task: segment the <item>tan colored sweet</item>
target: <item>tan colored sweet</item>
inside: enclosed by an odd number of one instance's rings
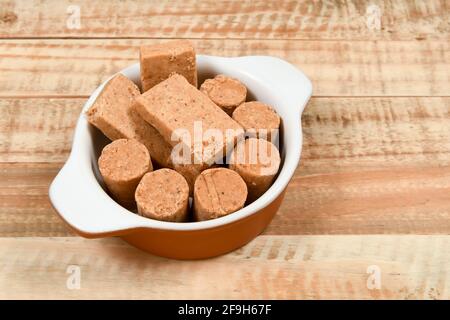
[[[243,127],[249,135],[253,135],[253,137],[263,138],[273,142],[271,139],[277,137],[280,124],[280,116],[269,106],[259,101],[245,102],[235,109],[232,115],[233,119]]]
[[[177,73],[185,77],[193,86],[197,87],[197,81],[196,58],[195,50],[190,42],[186,40],[177,40],[160,44],[141,46],[140,51],[140,64],[141,80],[143,92],[148,90],[157,84],[163,81],[173,74]]]
[[[171,146],[167,143],[163,139],[156,129],[143,120],[132,107],[134,99],[140,95],[138,87],[130,80],[122,74],[118,74],[111,79],[106,85],[86,114],[89,122],[103,132],[109,139],[113,140],[125,138],[128,139],[135,139],[144,144],[148,149],[151,154],[152,160],[162,166],[166,166],[170,158]]]
[[[247,93],[247,88],[239,81],[233,78],[223,75],[218,75],[214,78],[205,80],[199,89],[204,93],[217,105],[229,115],[231,116],[236,107],[245,102]]]
[[[135,207],[134,195],[137,186],[142,177],[148,172],[153,170],[150,156],[146,147],[136,140],[124,139],[118,139],[109,144],[103,149],[98,161],[99,170],[107,187],[116,201],[120,204],[128,208]]]
[[[249,202],[254,201],[267,191],[273,182],[276,175],[279,169],[281,161],[279,152],[275,145],[264,139],[251,138],[245,140],[245,142],[239,143],[231,155],[229,167],[240,175],[246,183],[248,188],[248,198]]]
[[[247,196],[247,187],[244,181],[236,172],[226,168],[214,168],[203,171],[198,177],[195,182],[194,191],[194,219],[198,221],[207,220],[221,217],[234,212],[240,209],[244,206]]]
[[[140,96],[135,101],[135,108],[144,119],[158,130],[164,139],[174,147],[185,149],[184,155],[196,164],[211,164],[225,155],[227,151],[231,151],[237,141],[244,133],[243,128],[217,106],[206,96],[193,86],[182,76],[175,74],[168,79],[158,84]]]
[[[173,170],[169,169],[160,169],[153,172],[148,173],[143,177],[136,190],[135,197],[137,204],[139,214],[146,217],[158,220],[176,222],[182,222],[187,220],[188,216],[189,194],[189,188],[187,182],[180,174]]]

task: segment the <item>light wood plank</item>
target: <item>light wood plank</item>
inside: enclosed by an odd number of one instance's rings
[[[304,134],[302,161],[310,173],[323,173],[325,169],[335,173],[337,168],[366,167],[379,168],[390,166],[450,166],[450,98],[392,98],[374,97],[372,98],[312,98],[306,108],[302,117],[302,126]],[[86,99],[62,99],[41,98],[37,99],[0,99],[0,162],[64,162],[70,151],[74,127],[82,107]]]
[[[278,56],[292,63],[305,72],[312,81],[315,96],[448,96],[450,91],[450,41],[308,41],[268,40],[194,40],[198,53],[226,56],[263,55]],[[4,40],[0,42],[0,97],[60,96],[88,96],[101,82],[114,73],[138,61],[138,45],[158,42],[158,40],[95,40]]]
[[[285,200],[276,217],[267,230],[266,234],[349,234],[398,233],[447,234],[450,229],[450,157],[450,98],[313,98],[306,109],[303,118],[304,143],[301,163],[290,184]],[[0,154],[2,178],[0,184],[1,209],[0,214],[0,236],[62,236],[71,234],[56,216],[48,201],[47,192],[49,184],[67,157],[70,148],[74,125],[84,99],[1,99],[0,106]],[[40,164],[30,162],[50,162]]]
[[[444,0],[420,1],[399,0],[373,1],[368,2],[351,0],[341,1],[272,1],[261,0],[243,1],[239,0],[225,1],[155,1],[135,0],[98,2],[86,0],[81,0],[74,2],[66,0],[55,0],[42,2],[37,0],[17,0],[7,2],[0,10],[0,37],[12,38],[23,37],[139,37],[168,38],[179,37],[202,38],[315,39],[345,39],[349,40],[374,39],[448,39],[450,27],[448,23],[448,3]],[[368,5],[377,5],[381,13],[381,27],[379,31],[368,27]],[[67,20],[71,18],[68,11],[69,5],[78,5],[80,9],[80,29],[74,29],[67,26]]]
[[[290,184],[285,199],[275,219],[266,231],[266,234],[424,234],[448,234],[450,229],[450,167],[442,167],[388,168],[380,169],[356,168],[342,172],[307,174],[300,165]]]
[[[49,201],[48,192],[49,186],[51,182],[56,175],[62,165],[58,164],[32,163],[22,163],[18,164],[0,164],[0,235],[9,237],[26,236],[65,236],[73,234],[56,214]]]
[[[24,298],[29,299],[71,299],[75,298],[138,299],[305,299],[448,299],[450,294],[449,259],[450,236],[260,236],[245,247],[225,256],[201,261],[175,261],[149,255],[130,247],[119,239],[85,240],[78,238],[44,238],[0,239],[0,299]],[[80,267],[80,289],[69,290],[66,285],[69,275],[67,271],[69,266]],[[368,289],[367,283],[370,276],[367,272],[369,266],[377,266],[380,272],[380,289]]]
[[[420,167],[405,169],[400,167],[381,170],[360,169],[353,172],[341,173],[309,174],[301,165],[297,170],[289,186],[283,203],[274,219],[264,234],[282,235],[313,234],[448,234],[450,227],[450,167]],[[1,175],[0,188],[0,237],[65,236],[73,234],[58,217],[51,206],[48,197],[48,187],[60,168],[60,164],[0,164]]]
[[[60,162],[65,161],[71,149],[71,144],[75,126],[83,105],[86,99],[0,99],[0,160],[3,162]]]
[[[322,173],[324,169],[332,163],[330,170],[335,172],[335,166],[346,167],[363,166],[377,168],[395,166],[436,165],[441,166],[450,165],[450,98],[446,97],[423,98],[379,97],[371,98],[313,98],[305,109],[302,119],[304,137],[302,157],[305,165],[313,171],[316,165]]]

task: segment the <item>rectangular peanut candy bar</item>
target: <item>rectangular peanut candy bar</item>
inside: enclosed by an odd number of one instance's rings
[[[130,80],[122,74],[118,74],[109,80],[93,104],[86,113],[89,122],[105,134],[109,139],[114,140],[125,138],[128,139],[136,139],[147,147],[150,153],[152,160],[162,166],[167,166],[170,160],[171,147],[162,137],[155,128],[142,119],[136,111],[132,108],[134,99],[140,95],[139,88]]]
[[[206,163],[211,164],[231,150],[239,137],[244,134],[243,128],[205,95],[189,83],[183,76],[175,74],[135,99],[135,108],[142,117],[146,121],[156,128],[164,139],[174,147],[180,144],[190,152],[191,160],[195,163]],[[202,135],[198,135],[200,127]]]
[[[159,44],[140,46],[140,64],[141,80],[143,92],[147,91],[152,87],[165,80],[174,73],[182,74],[193,86],[197,87],[197,80],[196,57],[195,51],[191,43],[186,40],[177,40]]]

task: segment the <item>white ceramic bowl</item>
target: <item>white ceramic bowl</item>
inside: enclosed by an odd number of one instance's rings
[[[202,258],[216,255],[233,250],[249,241],[263,230],[271,220],[281,202],[283,193],[299,162],[302,144],[301,114],[312,93],[312,85],[308,78],[294,66],[281,59],[265,56],[252,56],[231,58],[197,55],[199,83],[218,74],[224,74],[238,79],[246,85],[253,98],[273,106],[282,119],[281,142],[282,165],[278,177],[268,191],[255,201],[237,212],[217,219],[199,222],[181,223],[166,222],[149,219],[133,213],[117,204],[105,191],[98,173],[97,162],[99,153],[106,140],[100,132],[89,124],[84,113],[94,102],[106,82],[96,89],[85,104],[76,126],[71,153],[67,161],[50,186],[49,194],[51,202],[60,216],[73,229],[82,236],[92,238],[118,235],[139,248],[160,255],[177,258]],[[120,72],[140,86],[140,70],[138,62]]]

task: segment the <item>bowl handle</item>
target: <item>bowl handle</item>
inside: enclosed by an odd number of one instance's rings
[[[55,178],[50,186],[49,195],[52,205],[63,220],[77,233],[86,238],[96,238],[108,236],[115,236],[127,234],[134,229],[136,218],[143,218],[125,209],[111,199],[98,183],[91,168],[90,164],[81,165],[79,160],[77,161],[71,156]]]
[[[228,68],[237,68],[247,79],[249,83],[256,81],[262,86],[267,87],[267,92],[274,92],[277,96],[277,100],[282,101],[286,104],[292,107],[290,111],[295,111],[298,116],[300,116],[312,94],[312,86],[311,82],[305,74],[296,67],[288,62],[279,58],[268,56],[245,56],[247,57],[227,58],[231,62]]]

